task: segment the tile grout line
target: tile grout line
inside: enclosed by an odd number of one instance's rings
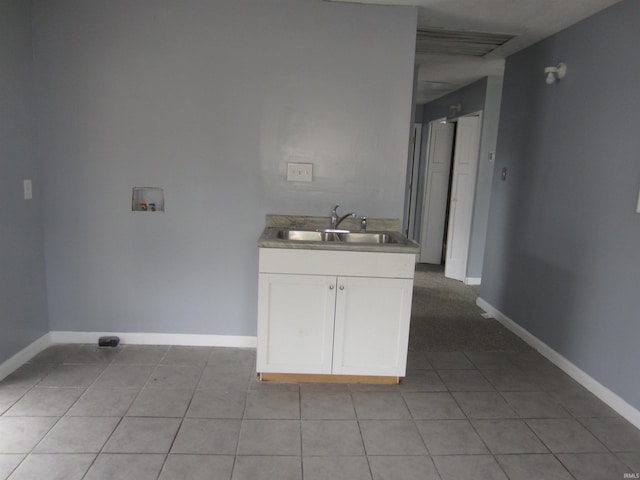
[[[558,456],[561,452],[554,452],[547,444],[533,429],[528,422],[531,420],[563,420],[570,419],[575,421],[583,427],[605,448],[607,449],[607,453],[612,455],[617,459],[618,457],[592,432],[572,413],[565,409],[563,405],[551,396],[549,392],[544,390],[543,386],[536,383],[538,390],[529,391],[527,390],[496,390],[507,404],[511,407],[518,416],[518,419],[524,423],[527,428],[534,436],[549,452],[545,454],[541,453],[540,455],[551,455],[565,471],[569,475],[573,478],[575,478]],[[532,418],[524,417],[513,409],[504,395],[504,393],[546,393],[555,403],[566,411],[570,417],[563,417],[559,418],[551,417],[538,417]],[[563,453],[576,455],[594,453],[604,453],[602,452],[565,452]],[[517,370],[524,376],[528,376],[527,372],[516,366]],[[592,418],[601,418],[599,417],[589,417]],[[521,454],[513,454],[516,455],[523,455]],[[496,458],[499,464],[501,463]]]
[[[207,360],[202,367],[197,381],[196,381],[190,397],[184,412],[181,418],[178,426],[166,454],[164,455],[164,459],[158,472],[157,479],[161,476],[163,470],[166,464],[172,449],[175,443],[186,418],[188,411],[197,390],[197,387],[202,378],[211,353],[207,356]],[[162,358],[156,367],[162,365],[162,361],[168,354],[172,347],[170,346],[166,351]],[[146,385],[146,382],[140,390],[140,394]],[[133,401],[129,409],[130,410],[136,400]],[[147,378],[148,383],[149,378]]]
[[[408,411],[414,426],[421,440],[426,452],[426,456],[430,461],[434,469],[439,477],[441,478],[440,472],[437,467],[433,458],[434,457],[429,449],[426,441],[416,422],[417,420],[421,420],[415,418],[408,404],[407,404],[405,396],[401,392],[401,396],[406,407]],[[443,385],[448,388],[444,383],[434,368],[433,371]],[[438,393],[436,392],[422,392],[425,393]],[[406,393],[412,393],[411,391]],[[372,474],[373,479],[373,471]]]
[[[98,380],[104,373],[107,368],[113,363],[113,357],[107,364],[102,371],[93,381],[90,386],[85,388],[83,393],[72,403],[64,414],[54,425],[56,425],[66,416],[76,403],[78,403],[90,387],[95,384]],[[109,435],[106,439],[99,452],[95,453],[93,458],[81,478],[85,478],[97,460],[100,453],[111,436],[122,420],[122,416]],[[34,447],[34,449],[42,442],[53,428],[53,425],[51,428]],[[64,365],[64,361],[59,364]],[[117,356],[114,354],[114,358]]]
[[[505,402],[518,417],[518,420],[522,421],[525,425],[533,434],[536,439],[548,450],[548,454],[552,454],[568,474],[573,477],[568,471],[565,466],[535,432],[533,432],[529,425],[521,415],[513,409],[504,396],[502,391],[497,388],[484,374],[466,354],[464,351],[465,356],[472,362],[476,369],[480,374],[495,390],[494,390]],[[456,399],[452,396],[465,415],[469,423],[480,440],[505,476],[506,478],[510,478],[498,458],[498,455],[491,451],[491,450],[482,437],[473,423],[471,419],[461,407]],[[521,454],[513,454],[516,455],[523,455]]]
[[[137,393],[127,408],[120,417],[120,419],[112,431],[103,444],[100,450],[85,473],[82,478],[85,479],[91,469],[95,464],[100,455],[107,454],[103,451],[105,447],[113,435],[124,420],[126,418],[127,414],[139,396],[141,392],[144,387],[144,382],[143,385],[139,388]],[[115,358],[113,359],[110,365],[113,365]],[[101,375],[97,378],[100,378],[104,374],[104,370]],[[148,376],[145,380],[145,384],[148,379]],[[126,344],[123,348],[126,348]]]
[[[86,478],[89,472],[97,460],[104,447],[119,425],[124,417],[121,417],[119,421],[118,421],[109,435],[105,440],[99,452],[97,452],[82,476],[82,479]],[[98,380],[104,373],[109,366],[112,365],[114,360],[117,355],[114,355],[114,357],[107,365],[90,386],[95,385]],[[68,413],[75,404],[83,397],[86,392],[90,387],[87,387],[84,392],[73,404],[66,413]],[[121,352],[117,353],[120,354]]]
[[[34,390],[37,384],[41,382],[47,375],[45,375],[33,384],[29,385],[25,392],[14,402],[5,409],[5,410],[0,417],[10,418],[5,415],[15,405],[30,392]],[[31,453],[30,451],[26,453],[20,453],[17,455],[24,455],[18,463],[11,471],[7,477],[8,479],[20,467]],[[42,437],[31,449],[31,452],[42,440],[60,420],[59,418],[47,431]],[[39,365],[34,363],[33,363],[30,365]],[[27,362],[25,365],[29,364]]]
[[[472,422],[473,419],[467,414],[453,394],[453,392],[449,392],[451,396],[458,407],[465,416],[466,420],[473,430],[475,434],[478,438],[494,461],[505,475],[508,480],[508,476],[502,467],[495,454],[491,450],[484,439],[477,430],[476,426]]]
[[[236,443],[235,455],[234,453],[232,468],[230,474],[230,478],[232,478],[236,468],[237,464],[240,442],[240,440],[245,423],[246,410],[247,410],[248,397],[251,383],[252,380],[249,380],[244,391],[245,396],[243,409],[242,416],[240,420],[240,428],[238,434],[238,439]]]
[[[361,440],[365,457],[371,478],[374,478],[371,466],[369,459],[369,453],[368,455],[366,444],[364,440],[364,436],[362,432],[361,424],[361,420],[365,420],[359,417],[355,402],[353,398],[353,392],[348,386],[349,390],[349,396],[354,409],[354,413],[356,417],[356,422],[358,426],[358,430],[360,435],[360,440]]]
[[[304,480],[304,455],[303,457],[304,452],[302,428],[303,423],[302,414],[302,388],[300,383],[297,384],[298,402],[299,429],[300,447],[300,472],[301,480]]]
[[[62,415],[58,417],[58,418],[47,431],[38,442],[36,442],[29,452],[25,456],[21,462],[11,474],[12,475],[17,469],[27,458],[33,454],[37,454],[34,451],[54,428],[57,424],[58,425],[70,410],[79,400],[86,391],[88,387],[79,387],[83,388],[83,392],[72,402]],[[46,375],[38,381],[32,388],[30,391],[35,389],[36,386],[45,379],[49,375]],[[61,362],[49,372],[49,374],[53,372],[56,368],[66,364],[63,362]],[[95,462],[98,454],[94,454],[94,458],[88,468]],[[101,372],[92,383],[96,381],[98,377],[103,373]],[[87,469],[83,475],[83,479],[88,471],[88,470]],[[66,388],[64,387],[48,387],[51,388]]]
[[[581,421],[581,419],[594,418],[617,418],[615,417],[601,417],[597,416],[589,417],[579,417],[564,407],[565,406],[550,394],[555,390],[546,390],[543,385],[535,382],[539,390],[496,390],[507,403],[513,409],[504,395],[504,393],[543,393],[549,396],[553,403],[563,409],[568,415],[568,417],[548,417],[544,416],[536,417],[523,417],[520,413],[516,412],[519,418],[526,426],[530,432],[532,432],[536,439],[542,443],[548,451],[547,455],[552,455],[568,475],[575,478],[558,456],[562,454],[577,455],[600,454],[609,454],[622,463],[626,465],[613,450],[608,447],[604,442]],[[588,432],[599,443],[606,449],[606,452],[554,452],[547,444],[533,429],[528,422],[532,420],[572,420],[576,422]],[[530,374],[516,365],[514,365],[522,376],[527,376]]]

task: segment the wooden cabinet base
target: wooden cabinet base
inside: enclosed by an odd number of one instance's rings
[[[261,381],[274,382],[297,383],[325,383],[358,384],[371,384],[388,385],[400,383],[400,377],[390,376],[343,375],[321,374],[301,374],[279,373],[261,373],[257,375]]]

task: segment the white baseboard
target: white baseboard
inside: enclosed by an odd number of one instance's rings
[[[464,279],[464,283],[467,285],[480,285],[481,283],[481,277],[467,277]]]
[[[33,357],[52,344],[49,332],[48,333],[42,336],[0,364],[0,380],[4,379],[7,376],[12,373]]]
[[[5,361],[0,364],[0,381],[12,373],[34,356],[53,344],[97,344],[99,336],[118,336],[123,344],[155,345],[203,346],[220,347],[257,348],[257,337],[251,336],[239,336],[192,334],[144,333],[85,332],[65,331],[51,331],[41,337],[27,346]]]
[[[476,303],[479,307],[492,315],[500,323],[515,334],[570,376],[636,427],[640,429],[640,411],[586,373],[566,358],[501,312],[478,296]]]
[[[125,333],[113,332],[88,332],[66,331],[49,331],[51,344],[70,343],[97,344],[100,336],[118,336],[122,344],[153,345],[207,346],[219,347],[257,348],[257,337],[251,336],[240,336],[195,334],[153,333],[123,332]]]

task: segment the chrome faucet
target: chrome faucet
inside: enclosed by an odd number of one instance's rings
[[[354,211],[340,217],[338,215],[337,210],[340,205],[335,205],[331,212],[331,219],[330,230],[337,230],[340,224],[347,218],[352,217],[356,217],[357,215]]]

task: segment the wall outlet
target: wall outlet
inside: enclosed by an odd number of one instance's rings
[[[312,182],[313,172],[313,164],[309,163],[287,163],[287,181],[308,182]]]

